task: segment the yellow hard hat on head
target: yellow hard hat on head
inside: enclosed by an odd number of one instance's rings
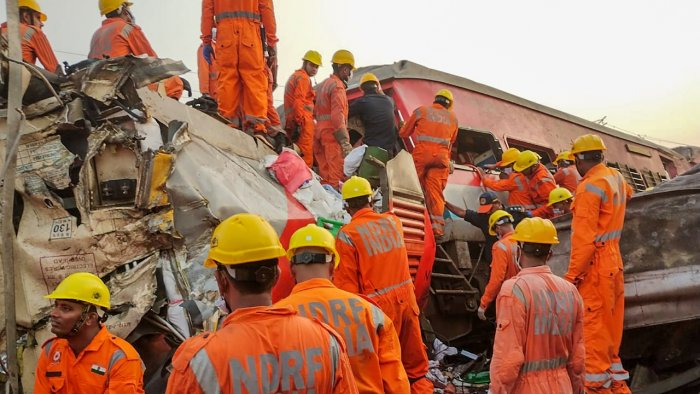
[[[454,101],[453,95],[451,91],[447,89],[440,89],[435,95],[436,99],[438,97],[442,97],[448,100],[449,100],[449,107],[447,108],[452,108]]]
[[[360,81],[360,85],[362,85],[367,82],[376,82],[378,86],[379,84],[380,86],[380,82],[376,75],[372,73],[366,73],[364,74],[363,74]]]
[[[19,0],[18,3],[18,7],[21,8],[28,8],[40,14],[40,20],[43,22],[47,20],[47,16],[42,12],[40,7],[37,1],[33,0]]]
[[[586,134],[575,139],[572,145],[571,152],[574,155],[579,153],[591,151],[603,151],[607,149],[604,143],[601,138],[597,135],[591,134]]]
[[[550,220],[537,217],[525,218],[516,226],[515,231],[511,238],[516,241],[526,243],[551,244],[558,244],[559,242],[556,229],[554,225]]]
[[[547,206],[551,206],[556,203],[568,200],[573,198],[572,193],[568,189],[561,187],[557,187],[550,192]]]
[[[339,265],[340,257],[335,247],[335,239],[331,233],[327,230],[314,224],[308,224],[295,232],[290,239],[290,243],[287,252],[287,256],[290,261],[291,262],[295,253],[298,249],[309,247],[316,247],[325,249],[328,253],[333,255],[334,259],[334,266]]]
[[[322,66],[322,57],[320,53],[314,50],[310,50],[305,53],[305,54],[302,60],[308,61],[318,66]]]
[[[332,63],[339,64],[349,64],[355,71],[355,61],[354,56],[351,52],[347,50],[342,49],[335,52],[332,58]]]
[[[560,152],[552,163],[555,165],[557,165],[559,161],[564,160],[573,162],[575,159],[571,151],[564,151]]]
[[[99,8],[101,15],[105,15],[118,9],[123,5],[131,6],[134,4],[125,0],[99,0]]]
[[[82,302],[108,309],[110,308],[110,295],[109,290],[102,280],[94,274],[85,272],[78,272],[70,275],[61,281],[54,291],[44,297],[50,299],[69,300]]]
[[[356,176],[353,176],[343,184],[341,193],[343,200],[347,200],[352,198],[372,195],[372,189],[370,184],[368,180],[364,178]]]
[[[217,263],[230,266],[284,257],[286,253],[280,242],[277,234],[271,225],[264,219],[257,215],[245,213],[234,215],[221,222],[213,231],[208,256],[204,263],[205,268],[215,268]]]
[[[513,170],[517,172],[521,172],[529,168],[538,163],[541,157],[537,153],[527,150],[520,153],[519,154],[513,166]]]
[[[520,153],[520,151],[516,148],[509,148],[502,154],[502,158],[501,161],[497,162],[496,165],[498,167],[505,167],[510,165],[514,163]]]
[[[496,234],[495,229],[495,225],[501,225],[507,223],[514,223],[514,219],[512,215],[505,211],[501,210],[497,210],[489,216],[489,235],[495,236]]]

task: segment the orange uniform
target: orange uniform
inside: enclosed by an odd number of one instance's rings
[[[528,210],[532,210],[536,208],[529,191],[527,178],[522,173],[512,172],[507,179],[502,179],[496,180],[489,178],[483,178],[482,180],[485,187],[495,191],[505,191],[509,192],[508,201],[508,206],[521,206]]]
[[[492,248],[491,270],[489,280],[481,299],[480,303],[480,307],[486,309],[496,298],[504,281],[513,277],[517,274],[519,270],[516,263],[517,254],[517,242],[511,239],[512,231],[497,241]]]
[[[137,56],[145,54],[151,57],[158,57],[139,26],[127,22],[121,18],[107,18],[102,22],[102,26],[95,32],[92,38],[88,57],[94,59],[102,59],[106,57],[113,58],[129,55],[133,55]]]
[[[359,392],[368,394],[385,393],[408,393],[410,389],[407,375],[401,363],[401,347],[393,323],[380,308],[356,295],[337,288],[328,280],[319,278],[305,281],[296,285],[288,297],[278,302],[275,306],[292,306],[302,316],[318,319],[329,325],[342,336],[346,344],[350,363]]]
[[[559,168],[553,176],[556,183],[561,187],[563,187],[570,191],[575,196],[577,186],[581,178],[575,166],[570,166],[565,168]]]
[[[58,68],[58,61],[46,36],[40,28],[22,23],[19,24],[20,34],[22,38],[22,57],[23,61],[34,65],[38,59],[46,70],[55,73]],[[7,37],[7,24],[5,21],[1,27],[3,36]]]
[[[312,87],[310,77],[302,68],[294,72],[290,77],[285,86],[284,103],[285,127],[290,137],[298,125],[299,129],[299,134],[296,142],[303,155],[303,158],[308,167],[313,167],[314,127],[314,122],[313,118],[314,108],[315,93]]]
[[[339,182],[345,179],[343,170],[344,160],[343,152],[340,143],[336,138],[335,134],[344,132],[347,137],[348,105],[345,82],[333,74],[317,86],[316,104],[314,108],[314,114],[317,124],[316,133],[313,144],[313,154],[319,167],[319,174],[324,182],[335,188],[339,187]]]
[[[620,252],[619,243],[623,228],[626,204],[633,191],[619,172],[600,163],[589,170],[578,185],[576,196],[572,205],[573,215],[572,221],[571,252],[569,267],[565,279],[577,285],[586,309],[584,320],[584,335],[586,343],[586,387],[599,389],[611,387],[613,393],[630,393],[624,381],[630,377],[622,365],[618,354],[622,337],[624,313],[624,290],[623,263]]]
[[[538,163],[536,168],[530,176],[525,176],[528,182],[528,186],[532,200],[537,208],[532,211],[532,216],[541,216],[545,215],[548,209],[547,205],[550,192],[557,187],[557,185],[552,175],[546,167],[540,163]]]
[[[419,319],[419,311],[410,274],[402,226],[398,218],[392,213],[379,214],[366,207],[355,213],[350,223],[341,228],[336,241],[336,248],[340,256],[340,263],[334,274],[334,284],[344,290],[369,297],[390,317],[397,331],[401,345],[402,362],[410,381],[412,393],[433,393],[433,384],[424,377],[428,371],[428,359],[422,340]]]
[[[205,333],[189,339],[182,344],[173,356],[173,370],[168,381],[166,393],[274,393],[278,392],[357,393],[357,389],[342,341],[335,332],[318,322],[298,316],[291,308],[251,307],[236,310],[226,317],[219,331],[212,333]]]
[[[424,106],[417,108],[401,129],[399,135],[404,138],[414,135],[415,148],[412,153],[417,173],[425,195],[427,208],[430,214],[433,230],[436,236],[443,236],[445,222],[443,217],[445,202],[443,192],[446,186],[449,173],[451,147],[457,137],[458,127],[458,122],[454,113],[439,104],[435,103],[430,106]]]
[[[236,126],[263,132],[265,131],[268,101],[267,92],[268,79],[262,45],[261,24],[265,25],[266,41],[269,46],[274,47],[278,40],[276,36],[276,25],[272,0],[202,0],[201,35],[203,45],[212,45],[212,28],[217,27],[217,39],[215,45],[215,51],[219,73],[218,84],[218,104],[219,112]],[[242,109],[244,119],[240,119],[239,109]]]
[[[129,343],[122,339],[113,335],[103,326],[99,332],[82,352],[76,356],[66,339],[53,338],[43,344],[36,370],[34,393],[39,394],[57,393],[64,394],[93,393],[122,393],[129,394],[144,393],[143,386],[143,365],[138,353]]]
[[[497,300],[497,328],[490,370],[491,383],[489,392],[495,394],[538,394],[543,393],[578,394],[583,392],[585,350],[583,335],[583,308],[581,298],[573,285],[553,274],[547,265],[522,269],[515,277],[504,282]]]
[[[179,100],[181,98],[184,88],[184,83],[180,77],[175,76],[167,79],[164,81],[164,85],[165,91],[167,96],[175,100]]]
[[[212,57],[212,64],[207,63],[203,55],[203,45],[200,45],[197,52],[198,79],[199,83],[199,89],[202,94],[205,94],[215,99],[217,98],[217,89],[218,69],[216,65],[216,59]]]

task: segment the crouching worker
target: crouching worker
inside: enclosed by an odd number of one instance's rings
[[[97,309],[110,309],[110,291],[100,278],[90,273],[81,272],[68,275],[47,298],[55,301],[54,308],[50,314],[51,332],[57,336],[45,342],[42,348],[36,371],[34,394],[51,393],[71,394],[76,393],[143,393],[143,365],[138,353],[128,342],[110,333],[103,324],[107,317],[104,312],[101,316]]]

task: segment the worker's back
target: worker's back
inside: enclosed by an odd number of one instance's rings
[[[87,58],[95,59],[112,58],[130,55],[138,56],[144,54],[150,57],[158,57],[143,33],[140,27],[121,18],[117,17],[104,19],[102,26],[93,34],[90,46],[90,51]]]
[[[408,137],[412,135],[417,147],[425,144],[430,147],[438,147],[447,150],[455,140],[458,128],[458,123],[455,114],[451,111],[438,104],[433,104],[429,106],[423,106],[416,109],[411,117],[403,127],[401,131],[401,137]]]
[[[355,100],[349,107],[349,117],[359,116],[365,129],[365,133],[363,137],[363,141],[366,145],[371,146],[380,147],[390,152],[394,152],[394,147],[397,141],[397,132],[394,112],[395,108],[394,101],[389,97],[383,94],[375,93],[366,93],[365,95]]]
[[[314,109],[314,115],[317,122],[317,129],[321,130],[328,129],[336,130],[341,127],[346,127],[347,123],[348,109],[347,97],[345,91],[345,85],[336,75],[332,75],[324,80],[316,86],[316,101]]]
[[[533,201],[538,207],[545,206],[548,202],[549,193],[558,186],[557,185],[552,175],[546,167],[540,163],[537,163],[533,174],[528,179],[528,181],[531,197]]]
[[[553,176],[556,183],[561,187],[565,188],[575,195],[578,184],[581,178],[575,166],[571,166],[567,167],[559,168]]]
[[[536,208],[529,191],[528,180],[523,174],[516,172],[511,172],[506,179],[495,180],[487,177],[483,178],[483,183],[485,187],[495,191],[508,191],[508,206],[521,206],[526,210],[531,210]]]

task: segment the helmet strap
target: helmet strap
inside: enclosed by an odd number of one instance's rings
[[[71,330],[67,336],[72,337],[76,335],[84,325],[87,320],[89,311],[90,311],[90,305],[85,305],[81,313],[80,319],[76,322]]]

